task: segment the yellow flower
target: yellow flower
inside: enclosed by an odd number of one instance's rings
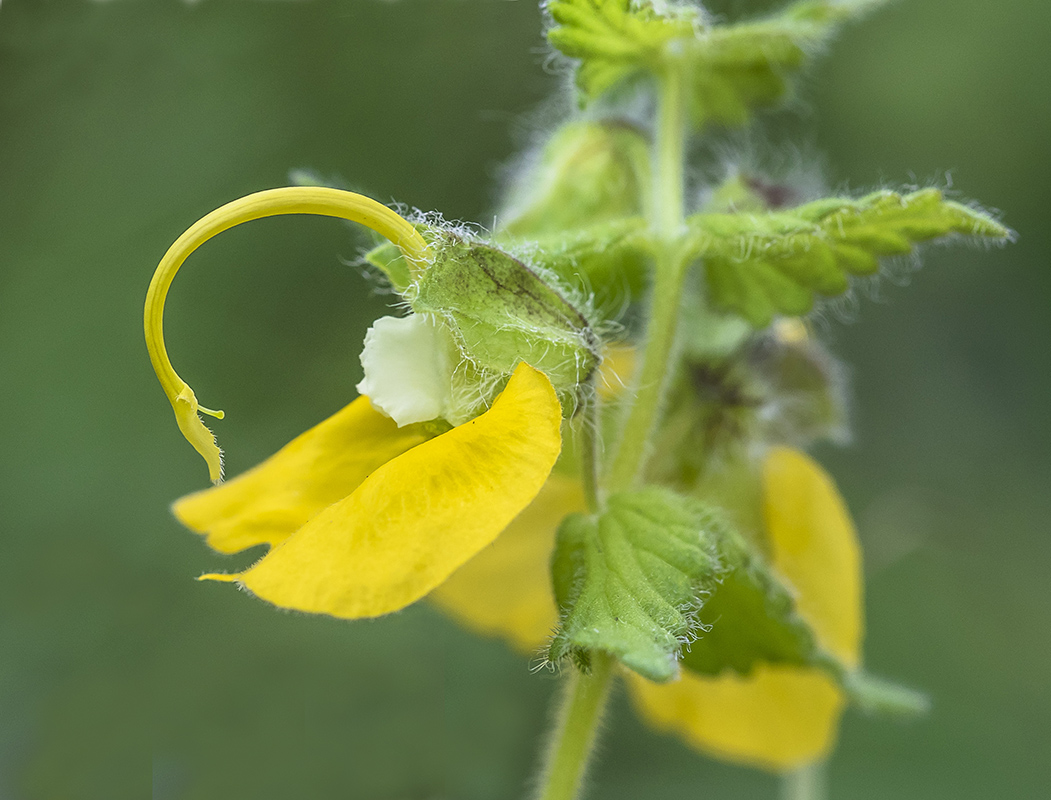
[[[678,682],[654,684],[630,672],[625,675],[638,713],[655,728],[676,733],[695,748],[722,758],[775,770],[786,770],[822,758],[831,748],[844,702],[841,690],[816,669],[770,665],[743,677],[732,674],[709,678],[684,671]],[[796,591],[799,610],[813,627],[823,646],[849,666],[857,665],[862,633],[860,556],[854,529],[841,497],[829,477],[807,455],[785,448],[772,448],[763,462],[763,516],[773,565]],[[537,652],[547,640],[558,618],[550,591],[549,560],[558,523],[567,513],[583,510],[582,494],[576,482],[554,473],[537,498],[505,532],[497,542],[459,570],[431,596],[438,605],[464,625],[479,632],[503,636],[522,652]]]
[[[347,618],[373,617],[395,611],[421,598],[492,541],[538,494],[560,453],[562,410],[552,384],[543,373],[522,362],[515,369],[504,390],[483,414],[439,435],[421,424],[399,426],[362,397],[299,437],[262,464],[232,481],[178,500],[173,509],[180,520],[207,536],[209,545],[224,553],[266,543],[272,548],[258,563],[238,575],[206,575],[211,579],[235,581],[277,606]],[[241,222],[280,213],[314,213],[353,219],[381,232],[399,246],[414,267],[427,257],[427,244],[409,223],[379,203],[345,192],[317,187],[263,191],[222,207],[197,223],[173,245],[159,266],[148,293],[145,321],[149,353],[185,436],[207,460],[213,481],[221,478],[220,450],[197,412],[222,415],[199,407],[193,392],[174,371],[166,355],[161,327],[164,299],[176,271],[188,255],[211,236]]]
[[[566,514],[584,510],[585,496],[578,480],[552,471],[561,451],[562,410],[555,389],[545,373],[520,362],[501,393],[484,413],[439,434],[429,422],[398,425],[364,396],[291,442],[264,463],[231,481],[181,499],[174,504],[174,514],[220,552],[233,553],[262,543],[270,546],[266,556],[237,575],[208,574],[202,578],[236,582],[277,606],[350,619],[378,616],[398,610],[427,595],[450,615],[477,631],[505,637],[520,650],[537,652],[558,623],[548,567],[557,527]],[[824,674],[809,668],[766,666],[747,676],[701,677],[685,672],[678,681],[658,686],[630,672],[626,678],[640,715],[657,728],[676,732],[692,745],[720,756],[773,769],[787,769],[822,757],[829,750],[844,701],[841,692]],[[805,454],[773,447],[763,462],[763,517],[772,564],[797,591],[798,607],[827,649],[849,667],[857,664],[861,635],[861,587],[858,550],[851,521],[831,480]],[[165,255],[150,286],[145,313],[147,344],[155,368],[184,435],[205,458],[214,482],[221,479],[220,450],[197,414],[223,415],[199,406],[193,392],[174,371],[165,352],[162,327],[164,299],[175,274],[186,257],[211,236],[241,222],[280,213],[319,213],[363,222],[399,246],[413,271],[428,260],[428,245],[408,222],[378,203],[347,192],[312,188],[263,191],[218,209],[188,230]],[[605,380],[615,393],[616,377]]]
[[[174,506],[175,515],[189,527],[207,535],[210,546],[225,553],[265,542],[272,548],[264,558],[240,575],[204,577],[237,581],[258,596],[278,606],[350,619],[378,616],[398,610],[423,597],[494,540],[538,494],[559,455],[561,408],[550,383],[542,373],[522,364],[489,410],[471,421],[429,440],[416,426],[400,429],[362,398],[299,437],[258,467],[227,483],[181,499]]]

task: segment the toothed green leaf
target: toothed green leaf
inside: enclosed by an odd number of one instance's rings
[[[575,78],[584,99],[591,100],[640,71],[655,71],[661,63],[665,46],[670,40],[693,38],[695,26],[700,23],[700,12],[693,8],[676,8],[665,14],[659,13],[648,0],[633,3],[629,0],[555,0],[546,4],[546,9],[553,23],[547,34],[550,43],[567,56],[580,60]]]
[[[693,49],[692,108],[695,125],[708,121],[725,125],[745,125],[748,121],[752,110],[777,105],[790,96],[792,76],[806,64],[809,55],[820,49],[835,33],[839,25],[880,4],[884,0],[860,0],[841,2],[834,0],[806,0],[792,4],[777,14],[754,21],[710,28],[703,33]]]
[[[785,665],[810,665],[822,663],[828,658],[820,650],[811,628],[797,613],[792,595],[758,555],[754,554],[741,537],[728,537],[723,540],[720,554],[727,571],[704,604],[699,616],[701,621],[710,627],[685,649],[682,660],[683,666],[699,674],[716,675],[728,670],[747,676],[759,663],[775,663]]]
[[[688,220],[692,234],[691,251],[704,260],[710,299],[716,307],[738,313],[758,328],[767,326],[776,314],[799,316],[811,310],[815,294],[832,297],[847,291],[850,276],[871,275],[878,270],[880,257],[910,254],[915,244],[952,235],[1008,240],[1012,233],[985,213],[945,199],[939,190],[927,189],[904,195],[888,191],[876,192],[860,199],[827,198],[786,211],[761,214],[725,213],[697,214]]]
[[[808,54],[821,46],[834,32],[837,26],[883,0],[803,0],[770,17],[734,25],[710,26],[698,8],[690,6],[659,6],[649,0],[555,0],[546,6],[554,24],[547,33],[550,43],[566,55],[579,60],[576,78],[583,100],[591,100],[638,74],[660,75],[669,69],[682,70],[691,88],[691,111],[696,126],[709,122],[730,125],[746,124],[752,109],[778,104],[790,93],[789,77],[806,63]]]
[[[553,585],[560,612],[560,627],[549,649],[552,662],[569,656],[586,665],[593,649],[610,653],[628,667],[651,680],[666,681],[678,675],[679,663],[700,674],[715,675],[729,670],[748,675],[758,663],[822,666],[838,676],[846,671],[820,649],[808,624],[797,614],[791,594],[742,536],[730,528],[722,517],[700,502],[653,487],[610,497],[605,511],[597,515],[575,514],[565,520],[559,530],[552,560]]]
[[[611,496],[605,511],[596,515],[575,514],[567,518],[560,527],[552,563],[552,577],[560,613],[560,627],[550,647],[549,658],[555,662],[572,655],[579,663],[588,664],[590,650],[599,650],[613,655],[626,666],[654,681],[666,681],[678,675],[677,658],[683,642],[692,635],[696,627],[695,612],[703,596],[723,567],[716,555],[717,542],[723,535],[722,522],[701,504],[662,489],[650,488]]]

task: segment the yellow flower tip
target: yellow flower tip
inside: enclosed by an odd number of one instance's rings
[[[204,459],[208,465],[210,479],[215,485],[222,481],[223,473],[222,453],[216,442],[215,435],[203,424],[197,412],[206,413],[221,420],[223,413],[200,408],[192,389],[185,384],[172,403],[179,429],[187,440]]]
[[[211,581],[233,583],[239,582],[240,574],[207,573],[200,576],[195,580],[202,581]]]
[[[222,458],[214,437],[198,417],[199,412],[222,420],[224,412],[199,406],[192,392],[175,371],[166,352],[163,334],[163,316],[166,297],[175,276],[187,257],[212,237],[239,224],[266,217],[288,214],[310,214],[340,218],[360,223],[384,236],[401,249],[411,264],[420,269],[434,257],[429,245],[412,224],[391,209],[369,198],[350,192],[324,187],[287,187],[258,192],[231,202],[208,214],[183,233],[161,259],[148,289],[144,311],[144,330],[147,349],[156,374],[175,411],[178,424],[184,436],[207,461],[212,482],[217,483],[222,480]]]

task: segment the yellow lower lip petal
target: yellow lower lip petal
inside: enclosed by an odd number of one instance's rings
[[[375,470],[428,438],[417,426],[399,429],[391,419],[373,409],[368,399],[362,396],[328,419],[302,434],[255,468],[221,485],[186,496],[173,504],[173,511],[179,520],[192,529],[207,536],[208,545],[221,552],[232,553],[263,543],[276,546],[325,508],[349,495]]]
[[[520,365],[490,410],[474,420],[415,447],[376,470],[350,496],[327,508],[239,577],[241,583],[258,596],[278,606],[350,619],[379,616],[402,608],[428,593],[489,543],[536,497],[561,451],[561,409],[549,379],[528,365]]]

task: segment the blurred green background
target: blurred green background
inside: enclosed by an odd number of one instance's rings
[[[309,168],[375,195],[467,220],[490,220],[499,168],[528,136],[528,114],[562,82],[544,69],[539,13],[531,0],[316,0],[312,2],[3,0],[0,20],[0,800],[146,797],[164,800],[227,798],[493,799],[523,796],[556,682],[495,642],[469,636],[424,604],[378,622],[351,624],[277,612],[223,585],[194,583],[197,574],[247,565],[260,553],[218,557],[168,515],[170,500],[206,484],[205,466],[181,438],[149,366],[141,336],[141,305],[152,270],[168,245],[198,216],[243,193],[286,183],[290,168]],[[1051,58],[1051,5],[1043,0],[908,0],[849,30],[814,70],[790,125],[832,186],[862,190],[884,185],[946,183],[1002,212],[1022,238],[1007,250],[932,249],[921,272],[882,281],[873,299],[862,293],[848,323],[826,312],[821,333],[853,367],[855,442],[819,452],[855,510],[868,558],[868,662],[874,671],[929,689],[936,703],[929,719],[905,726],[848,714],[830,771],[832,798],[1039,798],[1051,796],[1051,416],[1051,269]],[[363,241],[333,220],[298,218],[261,221],[227,233],[190,260],[170,297],[167,332],[171,357],[205,403],[229,412],[217,429],[234,475],[347,402],[360,375],[357,355],[365,328],[388,302],[351,262]],[[618,696],[593,777],[592,798],[773,798],[770,776],[704,759],[641,726]],[[767,9],[769,2],[720,2],[713,9],[733,13]]]

